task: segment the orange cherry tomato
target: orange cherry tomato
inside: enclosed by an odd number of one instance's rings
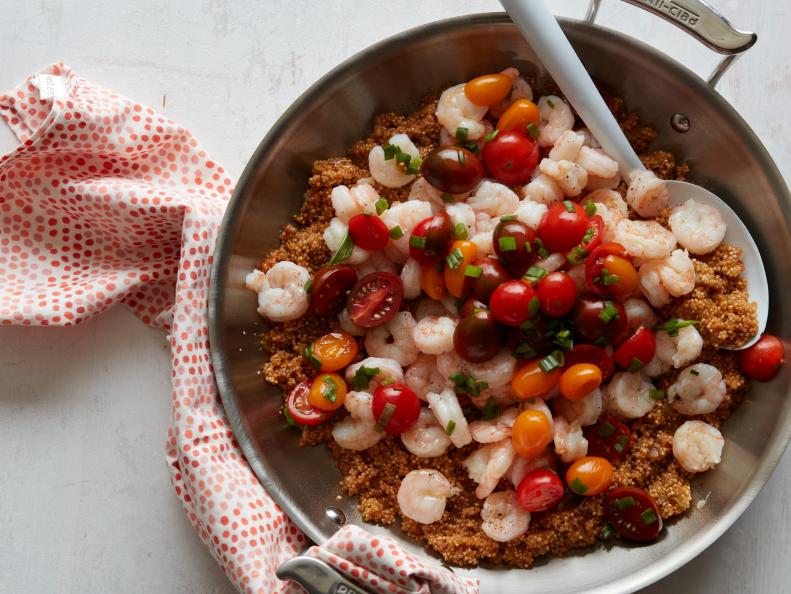
[[[611,463],[607,459],[594,456],[586,456],[575,461],[568,469],[566,473],[566,483],[572,491],[580,495],[591,496],[597,495],[607,490],[612,482],[613,474],[613,468]]]
[[[475,279],[464,274],[467,267],[477,255],[477,246],[474,242],[466,240],[458,240],[453,243],[446,261],[443,274],[445,288],[449,294],[458,299],[463,298],[469,292]],[[456,264],[455,268],[450,264]]]
[[[445,286],[442,271],[442,266],[435,263],[430,263],[421,265],[420,281],[422,290],[430,297],[435,300],[440,300],[445,297],[447,292]]]
[[[520,455],[529,459],[534,458],[543,452],[552,440],[552,427],[545,413],[538,410],[529,409],[520,413],[516,419],[512,429],[512,440],[515,451]]]
[[[490,106],[504,99],[510,91],[512,86],[512,79],[506,75],[502,74],[489,74],[476,77],[465,84],[464,91],[467,98],[473,103],[480,106]]]
[[[517,371],[512,380],[512,388],[516,396],[522,400],[535,397],[540,397],[544,395],[554,388],[559,382],[561,375],[561,368],[554,369],[547,373],[542,370],[539,365],[541,359],[537,358],[530,361],[523,366]]]
[[[560,378],[559,388],[562,395],[569,400],[581,400],[601,385],[603,379],[601,370],[598,366],[588,363],[577,363],[564,370]]]
[[[531,101],[524,99],[520,99],[516,101],[502,114],[497,123],[496,129],[501,131],[510,130],[517,130],[524,133],[529,133],[528,126],[533,123],[536,127],[540,125],[540,111],[536,104]]]
[[[321,373],[313,380],[308,397],[309,402],[315,407],[327,411],[335,410],[343,405],[347,391],[347,387],[345,381],[340,375],[333,373]]]
[[[619,299],[624,299],[631,296],[637,291],[639,282],[637,270],[627,259],[614,255],[608,255],[603,260],[602,265],[602,269],[606,269],[609,275],[617,275],[618,281],[610,285],[609,288],[613,295]]]
[[[349,334],[345,332],[334,332],[324,335],[313,342],[306,352],[306,354],[314,366],[318,365],[319,370],[327,372],[336,371],[347,367],[354,359],[358,352],[358,345],[355,339]]]

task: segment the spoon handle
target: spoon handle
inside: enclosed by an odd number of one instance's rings
[[[585,68],[552,14],[545,6],[542,0],[500,0],[502,4],[541,62],[606,152],[618,162],[621,175],[628,181],[634,173],[645,169],[602,98]]]

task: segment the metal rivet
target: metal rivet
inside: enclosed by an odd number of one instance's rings
[[[344,525],[346,521],[345,514],[339,509],[333,506],[330,506],[326,508],[325,512],[328,518],[329,518],[334,522],[339,525]]]
[[[671,116],[671,125],[676,131],[680,133],[684,133],[688,132],[691,126],[691,122],[687,116],[681,113],[676,113]]]

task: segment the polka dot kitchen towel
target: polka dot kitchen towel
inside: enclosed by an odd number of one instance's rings
[[[310,543],[270,498],[245,461],[225,417],[212,376],[207,335],[207,293],[215,236],[234,183],[188,131],[141,104],[79,77],[61,63],[43,69],[0,98],[0,114],[19,139],[19,147],[0,158],[0,324],[73,326],[122,302],[148,324],[168,331],[172,358],[172,422],[167,436],[166,457],[174,488],[197,532],[238,589],[246,593],[300,592],[302,588],[276,579],[275,570],[280,563],[300,553]],[[477,593],[477,582],[458,578],[437,564],[411,555],[390,540],[348,525],[322,546],[313,546],[307,553],[327,561],[371,592]]]

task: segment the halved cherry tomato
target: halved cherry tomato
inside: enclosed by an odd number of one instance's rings
[[[533,245],[535,237],[535,232],[523,223],[517,220],[501,220],[494,229],[492,240],[493,247],[500,260],[514,276],[521,277],[536,259],[538,250]]]
[[[409,242],[409,252],[411,257],[422,264],[437,262],[445,257],[453,241],[453,225],[449,215],[444,209],[436,215],[423,220],[413,229]]]
[[[614,364],[611,358],[603,348],[594,345],[586,344],[578,344],[564,354],[564,370],[578,363],[591,363],[597,366],[601,370],[604,382],[608,381],[614,371]]]
[[[501,323],[512,326],[516,326],[529,319],[532,313],[536,315],[538,308],[538,299],[533,288],[521,281],[513,280],[500,285],[492,294],[489,305],[495,318]]]
[[[322,373],[315,377],[311,385],[308,397],[310,404],[320,409],[327,411],[334,411],[343,405],[347,391],[347,387],[345,381],[340,375],[333,373]]]
[[[549,274],[540,279],[536,289],[541,312],[548,316],[555,317],[561,317],[566,315],[573,309],[576,299],[576,285],[569,275],[564,272],[558,271]]]
[[[784,362],[784,344],[774,335],[765,334],[753,345],[740,353],[739,358],[740,368],[751,378],[760,381],[767,381],[773,378]]]
[[[663,522],[656,502],[645,490],[635,487],[620,487],[608,492],[604,500],[604,508],[605,516],[612,527],[622,537],[633,541],[646,542],[655,539],[662,530]]]
[[[515,185],[523,183],[528,180],[538,164],[540,153],[538,144],[521,131],[515,130],[499,131],[495,138],[485,144],[482,154],[483,161],[486,169],[497,180],[508,185]]]
[[[495,320],[490,309],[482,303],[472,299],[467,299],[460,312],[461,317],[455,329],[453,338],[455,350],[462,359],[471,362],[482,362],[493,358],[499,351],[503,343],[502,330]]]
[[[574,320],[576,333],[584,342],[594,342],[603,340],[611,341],[622,334],[627,326],[625,310],[619,302],[587,296],[578,299],[574,311]]]
[[[314,275],[310,292],[310,308],[316,315],[337,315],[343,308],[347,296],[357,281],[357,274],[352,267],[344,264],[338,264],[321,269]]]
[[[317,362],[320,370],[327,372],[336,371],[345,368],[354,360],[358,352],[358,345],[354,337],[345,332],[340,331],[326,334],[316,340],[309,346],[307,351],[314,366]]]
[[[291,419],[299,425],[312,426],[320,425],[333,417],[333,411],[326,411],[313,406],[309,401],[309,395],[311,387],[311,381],[304,381],[294,387],[287,397],[284,411],[284,415],[287,412]]]
[[[473,262],[473,266],[480,268],[481,272],[480,276],[474,279],[473,292],[477,298],[487,303],[495,289],[500,285],[512,279],[511,275],[501,263],[496,258],[488,256],[477,256]]]
[[[438,301],[446,296],[446,290],[442,270],[443,264],[429,263],[421,265],[420,280],[422,290],[431,298]]]
[[[516,453],[527,458],[534,458],[544,451],[552,439],[552,429],[549,420],[544,412],[537,410],[529,409],[520,413],[515,420],[512,430],[512,442]]]
[[[566,483],[573,492],[579,495],[592,496],[602,493],[608,489],[612,481],[614,469],[612,465],[607,459],[593,456],[586,456],[575,461],[568,469],[566,473]]]
[[[573,401],[580,400],[584,398],[594,390],[598,388],[602,382],[602,372],[596,365],[589,363],[578,363],[571,366],[562,372],[560,379],[559,386],[561,394],[566,398]]]
[[[490,74],[477,77],[467,82],[464,87],[464,93],[468,100],[476,105],[483,106],[490,106],[504,99],[509,93],[511,89],[513,80],[508,76],[503,74]]]
[[[516,397],[522,400],[537,397],[542,397],[552,390],[559,382],[561,375],[561,368],[555,368],[548,372],[544,372],[539,365],[542,358],[536,358],[528,362],[517,370],[511,381],[512,389]]]
[[[586,284],[591,291],[602,296],[613,296],[619,299],[624,299],[632,295],[636,290],[639,282],[636,269],[631,263],[631,258],[622,244],[609,242],[601,245],[593,251],[585,262]]]
[[[520,482],[516,490],[517,503],[523,510],[533,513],[547,511],[559,503],[564,498],[564,485],[556,473],[546,469],[537,469],[528,473]]]
[[[430,152],[422,162],[421,173],[429,184],[442,192],[453,194],[459,194],[471,191],[478,185],[485,175],[484,168],[476,155],[463,147],[455,146],[446,146],[437,148]]]
[[[358,326],[366,328],[380,326],[390,321],[400,309],[403,295],[403,289],[400,277],[388,272],[375,272],[367,275],[358,281],[348,298],[347,307],[350,319]]]
[[[588,455],[602,457],[614,462],[618,461],[625,457],[631,447],[632,437],[630,430],[624,423],[613,417],[605,417],[596,424],[585,428],[584,435],[588,442]]]
[[[540,110],[536,104],[526,99],[518,99],[512,103],[500,117],[495,128],[502,132],[508,130],[517,130],[521,132],[529,132],[528,127],[532,124],[537,132],[541,119]]]
[[[601,244],[604,227],[604,223],[602,217],[598,215],[594,215],[588,219],[588,227],[584,235],[580,244],[568,252],[567,258],[572,265],[578,264],[584,261]]]
[[[372,403],[372,410],[377,423],[376,429],[383,430],[392,435],[397,435],[409,429],[416,421],[420,413],[421,406],[420,401],[411,389],[401,383],[394,383],[386,386],[379,386],[374,393]]]
[[[635,333],[618,347],[613,354],[613,358],[616,363],[623,368],[631,372],[637,371],[649,363],[654,356],[656,347],[656,342],[655,337],[652,331],[643,327],[639,327]]]
[[[477,253],[477,246],[474,242],[466,240],[459,240],[452,243],[445,263],[443,276],[445,287],[450,294],[458,299],[464,298],[470,290],[475,279],[466,275],[467,266],[471,264]]]
[[[550,252],[567,252],[576,246],[580,244],[588,228],[588,220],[583,207],[576,203],[568,200],[564,201],[551,207],[543,216],[537,229],[537,234]]]
[[[348,230],[354,244],[365,250],[377,251],[383,249],[387,244],[389,240],[389,230],[385,223],[377,216],[369,214],[360,214],[353,216],[349,221]]]

